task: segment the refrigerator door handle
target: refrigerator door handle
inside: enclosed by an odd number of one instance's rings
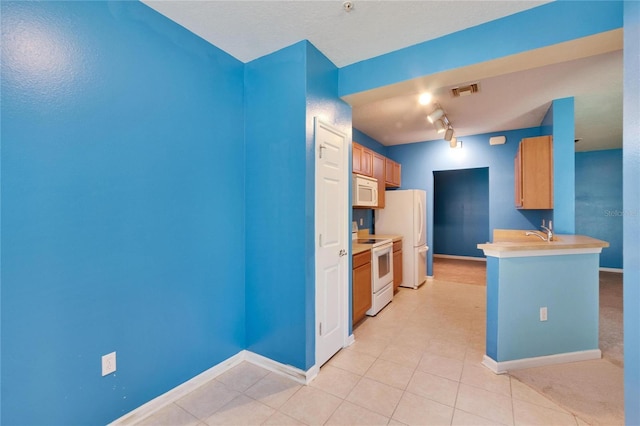
[[[423,214],[423,207],[420,199],[418,197],[418,210],[417,214],[418,214],[417,218],[414,218],[414,220],[417,219],[419,224],[419,229],[416,242],[421,241],[423,230],[423,223],[424,221],[422,220]]]

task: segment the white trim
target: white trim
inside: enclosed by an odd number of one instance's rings
[[[590,360],[595,359],[600,359],[602,355],[599,349],[589,350],[565,353],[514,360],[498,362],[486,355],[483,358],[482,364],[496,374],[503,374],[513,370],[537,367],[565,363]]]
[[[345,347],[351,346],[355,341],[355,337],[354,334],[350,334],[347,339],[347,341]]]
[[[319,372],[319,368],[315,366],[306,371],[297,368],[290,365],[286,365],[249,351],[243,350],[185,382],[124,415],[114,421],[109,425],[130,425],[135,424],[149,417],[167,405],[176,401],[244,361],[248,362],[305,385],[315,378]]]
[[[502,258],[533,257],[551,256],[564,255],[597,254],[601,253],[603,247],[598,247],[594,248],[553,249],[525,250],[509,250],[505,251],[488,249],[484,249],[485,255],[489,257]]]
[[[181,398],[242,362],[245,358],[244,351],[240,352],[203,372],[161,395],[151,400],[117,419],[110,424],[115,425],[127,425],[134,424],[150,416],[167,405]]]
[[[599,270],[605,272],[619,273],[623,273],[623,269],[621,268],[616,268],[600,267]]]
[[[427,281],[431,281],[434,280],[434,276],[432,275],[427,275],[426,278]]]
[[[475,261],[486,262],[486,258],[484,257],[462,256],[453,255],[439,254],[433,254],[433,257],[436,258],[450,259],[459,260],[466,260]]]
[[[316,377],[319,371],[319,367],[313,366],[307,371],[299,369],[290,365],[286,365],[250,351],[243,350],[244,360],[273,372],[291,379],[301,384],[307,384]]]

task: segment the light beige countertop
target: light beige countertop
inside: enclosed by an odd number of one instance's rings
[[[601,249],[609,246],[608,242],[590,237],[581,235],[555,234],[552,242],[544,241],[534,235],[526,236],[527,230],[505,230],[495,229],[494,234],[493,243],[478,244],[477,248],[487,251],[496,252],[507,252],[540,250],[544,251],[553,250],[594,249]],[[547,236],[544,232],[537,232],[541,235]]]

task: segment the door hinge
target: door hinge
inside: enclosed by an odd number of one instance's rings
[[[326,146],[324,144],[320,144],[322,145],[319,145],[319,158],[322,159],[322,155],[323,149],[326,149]]]
[[[322,234],[319,234],[319,247],[322,247]]]
[[[322,336],[322,323],[319,323],[319,335]]]

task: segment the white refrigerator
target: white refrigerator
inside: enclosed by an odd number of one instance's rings
[[[398,234],[403,236],[403,281],[400,286],[417,289],[426,279],[427,254],[428,248],[426,244],[427,239],[426,214],[426,192],[422,190],[394,190],[385,192],[385,207],[375,211],[375,234]]]

